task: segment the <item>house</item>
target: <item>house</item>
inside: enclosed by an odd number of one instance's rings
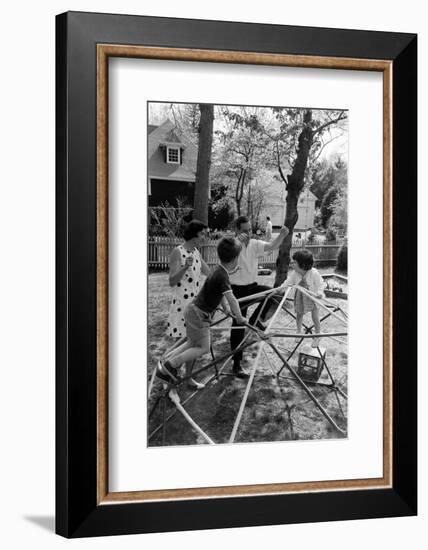
[[[265,224],[266,216],[270,217],[272,224],[274,228],[280,228],[284,224],[285,216],[285,210],[286,190],[283,182],[273,178],[268,183],[267,181],[264,188],[265,192],[265,203],[262,210],[261,218],[262,224]]]
[[[172,207],[177,207],[176,199],[179,198],[189,206],[193,206],[198,147],[187,138],[175,125],[171,120],[166,119],[161,125],[148,125],[148,205],[152,208],[167,203]],[[263,227],[266,216],[270,216],[273,226],[277,228],[281,227],[285,221],[286,195],[284,183],[275,178],[270,174],[262,184],[265,198],[263,207],[258,217]],[[304,231],[313,227],[315,211],[315,203],[316,197],[307,189],[300,196],[298,206],[299,217],[295,231]]]
[[[286,191],[283,182],[277,180],[271,182],[269,186],[266,186],[266,201],[262,211],[262,217],[263,223],[267,216],[270,216],[274,228],[278,228],[282,226],[285,220],[286,208]],[[315,207],[316,196],[306,188],[300,195],[297,207],[298,209],[298,220],[295,227],[295,231],[303,232],[314,227]]]
[[[316,197],[308,188],[300,194],[298,204],[298,220],[295,226],[294,231],[304,232],[314,227],[315,207]]]
[[[177,196],[185,200],[189,205],[193,205],[195,179],[198,149],[193,143],[182,134],[170,120],[166,119],[161,125],[148,125],[148,189],[149,207],[158,206],[167,202],[172,206],[176,206]]]

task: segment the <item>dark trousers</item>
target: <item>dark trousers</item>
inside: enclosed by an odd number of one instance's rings
[[[247,285],[232,285],[232,290],[236,298],[238,299],[271,289],[267,286],[261,285],[255,283]],[[271,300],[269,299],[263,307],[265,297],[261,297],[261,301],[249,319],[249,324],[254,325],[261,310],[260,320],[264,320],[264,318],[271,306]],[[245,327],[231,330],[230,341],[230,345],[232,351],[238,347],[244,338],[245,331]],[[244,317],[246,317],[248,306],[249,308],[249,302],[244,302],[240,307],[241,312]],[[236,353],[233,358],[235,364],[238,364],[241,360],[243,355],[242,350]],[[231,326],[233,327],[238,326],[234,319]]]

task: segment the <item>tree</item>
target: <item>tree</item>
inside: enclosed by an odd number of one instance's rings
[[[290,253],[293,231],[298,219],[298,211],[297,207],[299,197],[304,188],[306,172],[312,156],[316,157],[324,147],[323,135],[331,126],[339,124],[347,118],[346,111],[315,111],[315,116],[312,109],[294,109],[274,108],[277,121],[276,126],[267,131],[272,140],[274,159],[280,177],[284,183],[287,191],[285,225],[289,228],[289,233],[282,243],[280,247],[276,264],[276,271],[275,286],[279,286],[286,278],[290,261]],[[283,169],[284,156],[288,159],[291,172],[287,176]]]
[[[179,131],[183,135],[192,143],[196,146],[198,146],[199,138],[199,128],[201,112],[199,104],[179,104],[171,103],[169,106],[168,116],[173,120],[174,124]]]
[[[345,243],[340,248],[336,263],[336,270],[339,271],[343,273],[347,273],[348,263],[347,244]]]
[[[316,197],[316,207],[320,208],[324,197],[329,190],[335,183],[334,174],[334,168],[328,160],[322,159],[314,164],[311,176],[312,182],[310,186],[310,190]]]
[[[216,182],[211,176],[211,195],[209,203],[209,225],[210,229],[215,229],[219,230],[226,229],[233,218],[233,213],[230,204],[230,200],[228,194],[228,186],[223,184],[222,182]]]
[[[329,222],[329,227],[337,234],[344,237],[347,233],[347,226],[348,212],[347,208],[348,200],[348,192],[346,186],[339,189],[337,196],[335,200],[332,205],[332,215]]]
[[[246,214],[250,220],[252,225],[252,231],[255,232],[261,228],[260,218],[262,210],[265,206],[266,202],[266,192],[269,186],[267,173],[262,171],[260,179],[256,179],[250,182],[247,189],[246,199],[247,209]]]
[[[332,185],[327,192],[323,198],[320,210],[321,218],[321,223],[324,228],[327,228],[330,219],[333,213],[333,205],[337,198],[339,191],[337,185]]]
[[[211,164],[213,133],[214,109],[212,104],[200,104],[199,138],[197,162],[196,178],[194,200],[194,217],[208,225],[209,182],[209,175]]]
[[[235,107],[223,107],[221,111],[221,124],[216,131],[216,137],[218,141],[218,149],[216,160],[215,179],[217,183],[228,184],[229,189],[228,198],[235,203],[236,214],[239,216],[251,207],[252,183],[262,171],[268,159],[268,153],[267,148],[268,138],[262,131],[259,120],[260,114],[258,108]]]

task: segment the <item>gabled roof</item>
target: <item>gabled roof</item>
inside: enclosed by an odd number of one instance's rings
[[[195,180],[198,149],[194,144],[183,135],[168,118],[161,125],[157,126],[149,125],[148,130],[148,178],[163,179],[194,182]],[[182,150],[182,164],[169,164],[165,162],[165,154],[163,148],[167,143],[181,146]]]
[[[306,188],[300,195],[300,199],[304,198],[309,199],[317,200],[317,197],[311,192],[309,188]]]

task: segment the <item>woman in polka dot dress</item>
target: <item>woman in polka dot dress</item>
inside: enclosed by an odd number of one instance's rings
[[[172,297],[168,319],[167,328],[167,335],[174,338],[186,337],[186,331],[184,319],[184,310],[187,304],[190,303],[199,292],[202,286],[201,274],[208,275],[210,270],[202,258],[197,247],[200,245],[206,225],[197,220],[192,220],[185,228],[183,232],[184,244],[178,246],[173,250],[170,258],[169,271],[169,283],[172,288]],[[190,378],[189,385],[194,388],[202,387],[203,386]],[[186,376],[190,375],[192,366],[186,364]]]

